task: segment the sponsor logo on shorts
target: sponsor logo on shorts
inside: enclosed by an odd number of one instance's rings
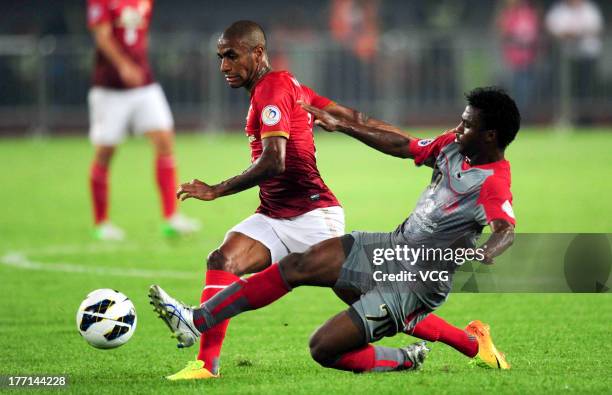
[[[365,314],[365,316],[368,321],[372,321],[369,326],[373,327],[372,336],[372,340],[377,340],[382,338],[386,336],[391,336],[397,332],[397,328],[395,323],[392,317],[389,307],[385,304],[381,304],[379,307],[379,312],[382,314],[378,316]]]
[[[272,105],[268,105],[262,110],[261,117],[263,123],[268,126],[272,126],[278,124],[281,118],[281,113],[280,109],[276,106]]]
[[[417,142],[417,145],[421,147],[424,147],[432,143],[433,141],[433,139],[422,139]]]

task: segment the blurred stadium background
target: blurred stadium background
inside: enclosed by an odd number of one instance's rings
[[[222,4],[209,0],[156,1],[151,30],[150,55],[156,77],[162,83],[174,113],[178,131],[242,130],[247,101],[245,92],[228,90],[218,70],[215,45],[219,32],[234,19],[252,19],[262,23],[268,34],[273,67],[291,69],[299,80],[314,87],[323,94],[389,121],[405,125],[445,124],[456,119],[465,91],[478,85],[493,84],[504,86],[517,98],[526,121],[531,124],[574,125],[606,124],[612,122],[612,17],[612,2],[596,1],[604,19],[604,30],[600,36],[603,46],[586,65],[574,67],[572,51],[551,35],[546,26],[546,15],[555,0],[538,0],[529,2],[536,16],[524,32],[511,29],[504,34],[501,19],[511,1],[473,0],[406,1],[402,0],[314,0],[306,2],[225,0]],[[86,93],[89,87],[94,46],[86,28],[85,0],[21,1],[2,0],[0,6],[0,132],[4,135],[56,134],[69,132],[87,135]]]
[[[145,138],[126,142],[113,164],[112,215],[129,236],[125,243],[105,244],[92,239],[87,173],[92,149],[87,137],[87,101],[94,47],[86,27],[85,0],[0,0],[0,137],[0,156],[5,164],[0,175],[0,278],[0,374],[69,374],[73,392],[94,393],[352,393],[396,393],[407,388],[414,392],[449,394],[482,392],[505,393],[611,393],[611,294],[454,294],[439,313],[453,324],[464,325],[475,317],[491,324],[497,341],[515,367],[509,372],[492,372],[470,367],[464,357],[448,347],[437,345],[424,370],[413,375],[350,375],[318,367],[309,356],[307,338],[315,327],[345,306],[326,289],[300,289],[271,307],[233,319],[224,349],[223,381],[177,385],[160,379],[193,358],[192,350],[176,351],[164,328],[150,311],[145,291],[151,282],[160,282],[184,301],[195,302],[201,291],[205,255],[219,245],[226,230],[251,214],[257,203],[257,188],[213,202],[185,201],[180,210],[203,221],[204,230],[188,239],[162,240],[157,199],[150,166],[152,153]],[[179,134],[176,148],[182,182],[195,176],[214,183],[242,171],[248,165],[249,149],[242,132],[249,98],[244,90],[229,90],[219,71],[214,45],[220,31],[235,19],[254,19],[267,29],[274,68],[290,68],[299,80],[316,88],[322,94],[408,128],[423,126],[428,132],[455,125],[464,106],[463,92],[481,84],[503,84],[518,100],[527,124],[507,154],[513,169],[512,188],[520,232],[610,232],[612,182],[607,181],[612,168],[612,1],[597,0],[605,25],[600,37],[604,47],[584,62],[576,62],[575,53],[550,34],[544,19],[556,0],[531,0],[535,17],[524,30],[502,32],[501,21],[510,0],[353,0],[267,1],[156,0],[151,29],[150,55],[156,77],[162,84],[173,111]],[[316,132],[319,169],[346,209],[348,230],[391,230],[403,219],[430,177],[430,172],[381,154],[346,136]],[[138,331],[128,345],[109,353],[90,348],[77,336],[73,315],[82,298],[94,288],[117,288],[134,300],[138,313]],[[405,336],[382,341],[389,346],[405,345]],[[573,125],[575,133],[554,133]]]

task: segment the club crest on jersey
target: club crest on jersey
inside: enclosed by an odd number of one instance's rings
[[[273,105],[268,105],[262,110],[261,114],[261,118],[263,123],[268,126],[272,126],[278,124],[281,118],[281,113],[278,107]]]
[[[417,142],[417,145],[421,147],[424,147],[428,145],[433,142],[433,139],[422,139]]]
[[[101,5],[97,4],[94,4],[90,6],[88,15],[90,24],[91,23],[97,23],[99,18],[102,16],[102,10]]]
[[[119,20],[119,25],[126,29],[136,29],[141,28],[144,22],[143,15],[139,11],[139,9],[131,7],[125,7],[122,11]]]

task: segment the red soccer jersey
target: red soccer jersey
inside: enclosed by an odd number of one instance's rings
[[[301,108],[297,101],[301,100],[319,108],[327,106],[331,101],[318,95],[311,89],[300,84],[288,71],[277,71],[269,73],[257,82],[251,93],[251,97],[245,130],[250,142],[252,163],[259,158],[263,150],[262,139],[279,135],[287,139],[286,147],[285,168],[284,173],[260,183],[260,205],[256,212],[275,218],[291,218],[315,209],[339,205],[337,199],[323,181],[317,168],[313,132],[313,120],[310,114]]]
[[[111,23],[113,36],[125,54],[141,68],[145,76],[143,86],[153,82],[152,74],[147,55],[148,41],[147,35],[152,11],[153,0],[88,0],[87,19],[90,28],[103,23]],[[93,78],[93,85],[117,89],[128,89],[121,79],[117,70],[99,49],[96,49],[95,62],[95,68]]]
[[[510,189],[511,183],[511,178],[510,163],[505,159],[493,163],[471,166],[476,168],[493,170],[494,174],[486,179],[481,188],[479,197],[477,203],[481,204],[485,213],[487,223],[499,219],[504,220],[516,226],[516,219],[513,210],[513,197]],[[465,164],[464,169],[470,168],[469,164]]]

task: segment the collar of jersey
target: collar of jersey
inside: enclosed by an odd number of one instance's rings
[[[509,167],[509,163],[506,159],[502,159],[494,162],[478,165],[471,165],[464,159],[461,166],[462,171],[472,169],[470,168],[490,169],[494,169],[502,167],[503,168],[504,167],[508,168]]]
[[[285,71],[283,70],[271,70],[258,80],[252,88],[250,92],[250,96],[252,97],[254,92],[256,88],[260,83],[261,82],[269,76],[274,73],[279,73]]]

